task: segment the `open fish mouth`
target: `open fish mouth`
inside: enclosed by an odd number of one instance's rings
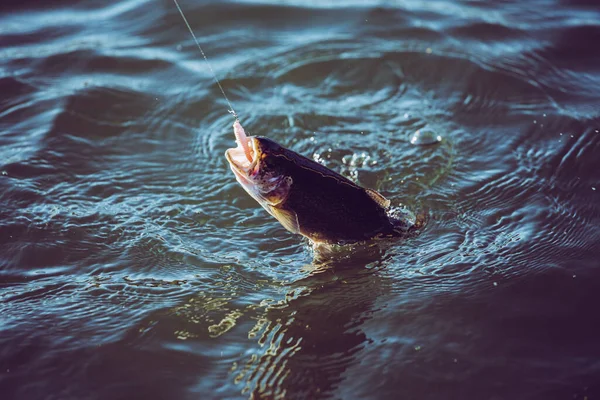
[[[246,183],[251,183],[251,178],[256,175],[257,171],[258,161],[260,158],[260,147],[256,138],[246,136],[244,131],[237,120],[233,125],[236,138],[237,147],[228,149],[225,154],[226,158],[229,163],[232,170],[237,178],[241,179]]]

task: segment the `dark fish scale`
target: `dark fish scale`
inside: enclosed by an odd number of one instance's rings
[[[400,234],[394,230],[394,223],[383,208],[368,194],[366,189],[356,184],[339,174],[301,155],[283,147],[271,140],[263,137],[257,137],[264,158],[261,167],[291,178],[292,182],[288,195],[276,208],[296,215],[300,233],[314,241],[331,243],[350,242],[365,240],[379,236],[394,236]]]

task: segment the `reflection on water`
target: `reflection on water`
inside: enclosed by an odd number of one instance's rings
[[[259,349],[252,352],[248,360],[241,369],[234,365],[235,382],[244,383],[242,393],[250,393],[254,398],[273,397],[288,397],[311,398],[331,395],[344,379],[343,373],[356,359],[356,354],[371,341],[361,329],[361,325],[375,310],[377,298],[386,290],[385,278],[377,273],[382,263],[375,261],[370,263],[360,257],[366,254],[354,254],[352,260],[339,260],[313,265],[311,274],[293,283],[283,299],[267,307],[264,314],[257,318],[256,324],[249,333],[249,338],[258,338]],[[376,254],[367,254],[373,259]]]
[[[593,1],[484,2],[452,1],[295,2],[291,1],[180,2],[247,131],[266,136],[337,171],[417,213],[427,209],[427,223],[418,236],[389,243],[374,243],[324,256],[299,237],[290,234],[257,205],[234,180],[222,154],[233,142],[229,109],[171,1],[60,1],[48,3],[4,1],[0,6],[0,389],[4,399],[71,398],[237,398],[592,399],[599,395],[600,322],[594,308],[598,289],[600,116],[598,112],[600,11]]]

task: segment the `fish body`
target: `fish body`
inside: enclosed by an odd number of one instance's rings
[[[270,139],[263,137],[246,137],[238,121],[233,127],[238,139],[238,148],[227,150],[226,157],[238,181],[246,191],[290,232],[301,234],[316,243],[341,244],[362,241],[377,237],[391,237],[405,234],[413,224],[408,219],[394,218],[390,213],[390,202],[374,190],[361,187],[343,176],[312,160],[282,146]]]

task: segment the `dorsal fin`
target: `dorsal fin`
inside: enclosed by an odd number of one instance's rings
[[[367,194],[379,205],[383,208],[385,209],[389,208],[391,204],[390,200],[389,200],[379,193],[378,192],[371,189],[365,189]]]

